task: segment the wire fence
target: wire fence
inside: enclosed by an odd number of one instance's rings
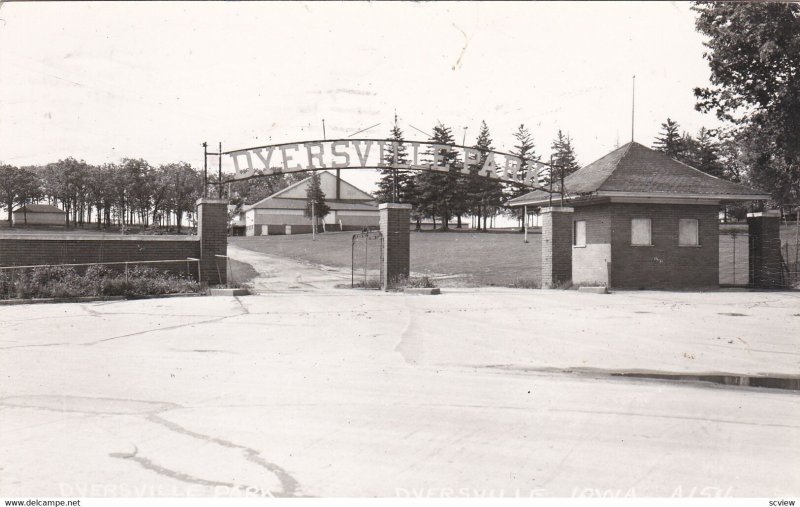
[[[800,259],[798,256],[799,246],[797,241],[787,240],[783,240],[781,247],[782,273],[786,286],[796,288],[800,288]]]

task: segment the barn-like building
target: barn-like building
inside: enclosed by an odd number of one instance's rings
[[[246,236],[274,235],[310,233],[312,228],[310,219],[304,215],[307,199],[306,194],[310,176],[252,205],[243,207]],[[324,219],[324,230],[331,231],[361,230],[367,227],[377,227],[379,222],[378,206],[373,196],[327,171],[320,171],[320,187],[326,196],[326,202],[330,209],[329,213]]]
[[[19,208],[12,213],[12,219],[14,226],[21,226],[25,225],[32,226],[65,226],[66,222],[66,212],[56,206],[47,204],[27,204]]]

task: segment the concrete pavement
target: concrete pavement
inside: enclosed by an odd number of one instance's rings
[[[685,293],[639,292],[598,295],[569,291],[489,290],[449,290],[441,296],[411,296],[337,289],[231,298],[182,298],[120,302],[1,307],[0,496],[198,496],[202,495],[351,496],[516,496],[669,495],[796,496],[800,489],[795,467],[800,444],[800,401],[797,392],[607,377],[599,373],[569,374],[560,369],[797,374],[800,363],[798,300],[796,293]]]

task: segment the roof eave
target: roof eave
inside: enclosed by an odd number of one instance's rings
[[[669,199],[690,202],[699,200],[724,202],[757,201],[768,200],[772,197],[768,194],[692,194],[670,193],[648,193],[613,191],[599,191],[579,195],[565,196],[563,201],[574,202],[583,200],[603,198],[617,198],[649,200],[658,199]],[[506,204],[510,207],[550,204],[551,197],[536,198],[511,200]],[[551,200],[561,200],[561,195],[554,192]]]

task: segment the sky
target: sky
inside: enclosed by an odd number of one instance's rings
[[[709,85],[702,37],[694,31],[694,14],[686,2],[565,2],[503,3],[495,2],[393,3],[168,2],[0,3],[0,162],[19,166],[46,163],[70,156],[97,164],[142,157],[154,165],[184,160],[201,169],[203,161],[202,141],[215,148],[222,141],[224,151],[281,142],[322,139],[324,118],[327,138],[343,138],[378,123],[358,137],[387,137],[395,112],[407,139],[422,140],[438,121],[452,128],[456,141],[473,144],[482,120],[488,123],[497,150],[508,151],[514,146],[512,134],[522,122],[533,134],[537,154],[547,159],[557,130],[570,134],[582,165],[595,160],[631,138],[632,75],[636,75],[635,141],[650,146],[668,116],[690,132],[719,125],[713,116],[694,111],[693,87]],[[343,177],[367,190],[374,189],[374,171],[343,171]]]

